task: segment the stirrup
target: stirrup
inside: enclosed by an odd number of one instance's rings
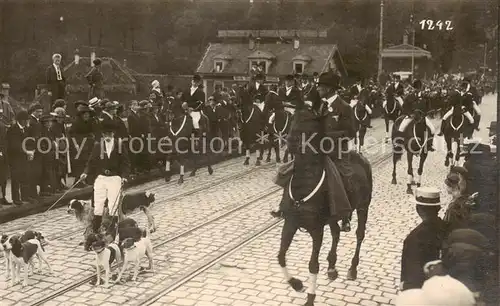
[[[272,217],[277,218],[283,218],[283,212],[280,210],[276,211],[271,211],[270,213]]]

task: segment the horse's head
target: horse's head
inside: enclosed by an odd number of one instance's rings
[[[318,154],[320,150],[322,123],[319,116],[313,111],[310,109],[304,108],[296,111],[294,115],[290,131],[287,138],[287,144],[289,149],[292,154],[308,155],[313,154]]]
[[[425,114],[422,110],[418,109],[415,109],[413,112],[413,116],[415,123],[420,123],[424,121],[425,119]]]

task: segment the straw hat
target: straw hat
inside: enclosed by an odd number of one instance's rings
[[[439,189],[430,187],[418,187],[415,191],[415,197],[410,200],[413,203],[424,206],[438,206],[442,205],[440,199],[440,193],[441,193]]]

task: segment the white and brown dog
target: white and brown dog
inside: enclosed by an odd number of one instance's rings
[[[109,287],[109,280],[111,269],[111,265],[114,263],[120,263],[122,259],[121,251],[119,247],[116,243],[112,243],[106,246],[105,240],[99,240],[92,243],[91,247],[95,254],[96,262],[96,270],[97,276],[96,285],[101,285],[101,279],[100,277],[101,273],[101,267],[103,267],[105,273],[104,280],[104,287],[107,288]]]
[[[124,273],[130,264],[134,264],[134,273],[131,281],[136,281],[139,273],[140,267],[140,262],[143,257],[147,256],[149,261],[149,265],[148,269],[154,272],[153,253],[153,249],[151,241],[149,237],[149,228],[143,231],[142,237],[138,241],[133,238],[127,238],[122,241],[121,246],[123,250],[124,258],[123,265],[121,270],[116,280],[116,283],[120,282],[121,279]]]
[[[6,243],[6,248],[11,250],[10,259],[12,275],[11,280],[12,287],[17,283],[17,279],[21,280],[20,273],[21,265],[24,269],[24,274],[23,287],[28,285],[28,280],[29,266],[33,264],[32,262],[35,255],[39,260],[39,271],[42,271],[42,260],[48,266],[49,274],[53,274],[52,269],[46,258],[46,254],[39,239],[37,238],[30,239],[24,242],[22,241],[22,237],[18,236],[10,236]]]
[[[11,257],[10,253],[11,255],[10,245],[7,244],[10,237],[10,236],[6,234],[2,234],[0,237],[0,251],[2,251],[4,257],[5,269],[5,280],[8,280],[10,277]]]

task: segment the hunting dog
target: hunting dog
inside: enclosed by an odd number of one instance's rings
[[[22,285],[24,287],[28,285],[28,280],[29,266],[33,264],[32,262],[35,255],[39,260],[39,271],[42,271],[42,261],[48,266],[49,274],[53,274],[52,269],[46,257],[46,254],[39,239],[38,238],[28,239],[27,241],[23,242],[21,237],[14,235],[7,240],[6,246],[11,252],[11,259],[10,261],[12,274],[11,281],[11,285],[13,286],[17,283],[17,279],[21,280],[20,273],[21,265],[24,269],[24,279]]]
[[[95,254],[96,262],[96,270],[97,276],[96,285],[101,285],[101,278],[100,276],[101,272],[100,267],[104,267],[103,268],[105,272],[104,283],[104,287],[107,288],[109,287],[109,278],[111,270],[111,265],[114,263],[120,263],[122,259],[121,251],[119,247],[116,243],[111,243],[107,245],[104,240],[97,240],[92,243],[91,247]]]
[[[74,215],[77,220],[84,228],[84,240],[79,245],[85,245],[85,250],[90,250],[91,244],[85,243],[96,239],[89,236],[93,233],[96,234],[104,233],[109,234],[116,231],[116,230],[109,217],[109,212],[106,206],[104,215],[107,217],[103,219],[100,229],[96,233],[93,227],[94,213],[93,205],[91,200],[80,200],[74,199],[69,202],[67,213]],[[132,213],[138,208],[145,213],[148,220],[149,227],[153,233],[156,229],[155,221],[150,210],[150,206],[155,200],[155,194],[146,194],[146,192],[137,192],[133,193],[125,194],[122,200],[120,211],[118,213],[120,220],[123,220],[126,215]]]
[[[147,256],[149,261],[149,265],[148,269],[154,272],[154,268],[153,257],[152,253],[153,249],[151,241],[149,237],[149,228],[142,231],[142,236],[138,241],[133,238],[124,238],[120,246],[121,246],[123,250],[124,259],[122,268],[116,280],[116,283],[119,283],[124,273],[130,264],[134,264],[134,273],[132,279],[132,281],[136,282],[140,269],[140,262],[143,257]]]

